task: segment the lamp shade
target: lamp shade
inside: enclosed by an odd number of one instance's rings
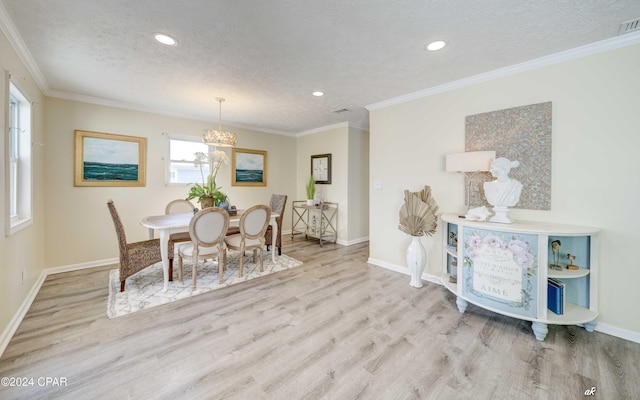
[[[237,143],[237,138],[235,134],[231,132],[227,131],[219,130],[206,130],[203,134],[203,143],[204,143],[210,146],[223,147],[235,147]]]
[[[495,151],[474,151],[470,152],[465,152],[446,154],[445,169],[448,172],[463,172],[486,171],[490,170],[491,163],[495,158]]]
[[[221,109],[222,103],[226,100],[223,98],[215,98],[219,103],[219,127],[216,131],[212,129],[204,131],[202,139],[205,144],[210,146],[223,147],[235,147],[237,143],[237,138],[235,133],[227,131],[222,130],[221,113]]]

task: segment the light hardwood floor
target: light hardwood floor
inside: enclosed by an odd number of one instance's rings
[[[108,272],[113,266],[49,276],[0,361],[0,376],[34,378],[33,387],[0,387],[0,399],[434,399],[640,399],[640,344],[571,326],[551,326],[545,342],[536,342],[528,322],[501,316],[470,305],[465,314],[458,313],[453,296],[441,286],[425,282],[423,289],[410,288],[408,276],[367,264],[368,243],[346,247],[327,243],[322,249],[316,241],[285,238],[282,252],[304,262],[304,266],[159,307],[109,320],[106,315]],[[38,377],[65,378],[66,386],[39,386]],[[594,397],[584,394],[595,387]]]

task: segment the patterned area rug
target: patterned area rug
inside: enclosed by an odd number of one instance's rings
[[[199,263],[197,271],[197,290],[192,290],[192,262],[185,259],[183,265],[183,282],[178,281],[177,259],[174,260],[174,281],[169,282],[168,292],[162,292],[163,280],[162,263],[158,263],[141,271],[127,279],[125,291],[120,293],[119,269],[110,270],[109,281],[109,296],[107,304],[107,314],[109,319],[207,292],[302,265],[300,261],[285,255],[276,256],[276,263],[272,262],[270,251],[264,253],[264,272],[260,272],[259,261],[254,264],[252,260],[251,252],[247,252],[244,265],[244,276],[239,279],[239,252],[229,252],[227,258],[227,264],[224,276],[224,284],[219,284],[218,264],[210,260]]]

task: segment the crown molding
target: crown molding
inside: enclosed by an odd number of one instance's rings
[[[513,65],[470,77],[454,81],[441,85],[418,91],[372,104],[365,107],[369,111],[377,110],[442,93],[498,79],[560,63],[593,55],[640,43],[640,32],[619,36],[539,58],[522,63]]]
[[[339,122],[341,123],[336,123],[334,124],[316,128],[309,130],[301,132],[300,132],[294,136],[298,137],[305,136],[325,131],[332,129],[347,127],[348,129],[349,125],[349,122]]]
[[[149,113],[193,120],[208,122],[218,122],[213,120],[196,115],[178,113],[170,112],[136,104],[96,97],[76,94],[67,92],[51,90],[45,94],[50,97],[85,103],[93,104],[122,109]],[[225,126],[284,136],[295,137],[303,136],[335,128],[351,126],[368,132],[367,128],[353,125],[348,122],[343,122],[306,131],[295,133],[267,128],[225,121],[223,125]]]
[[[295,133],[267,128],[259,127],[248,125],[232,122],[224,122],[223,126],[225,125],[237,128],[250,130],[279,135],[284,136],[295,137],[296,135]]]
[[[60,91],[50,91],[45,94],[50,97],[79,102],[99,105],[116,108],[134,111],[145,112],[154,114],[207,122],[218,122],[209,118],[205,118],[197,115],[186,114],[167,111],[131,103],[114,100],[83,95]],[[260,132],[295,137],[294,133],[247,125],[230,122],[225,121],[223,125],[226,126],[255,131]]]
[[[354,123],[350,121],[348,122],[349,128],[353,128],[364,132],[369,132],[369,127],[368,125],[366,126],[359,124]]]
[[[23,63],[41,91],[46,94],[48,90],[48,85],[44,77],[32,56],[21,37],[2,1],[0,1],[0,28],[7,38],[10,44],[16,52],[18,56]]]

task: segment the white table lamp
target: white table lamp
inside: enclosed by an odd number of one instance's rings
[[[452,153],[446,155],[445,168],[446,172],[457,172],[463,174],[465,177],[467,195],[466,204],[467,208],[465,214],[469,211],[470,205],[470,191],[472,180],[477,173],[490,170],[491,162],[495,159],[496,151],[472,151],[470,152]]]

